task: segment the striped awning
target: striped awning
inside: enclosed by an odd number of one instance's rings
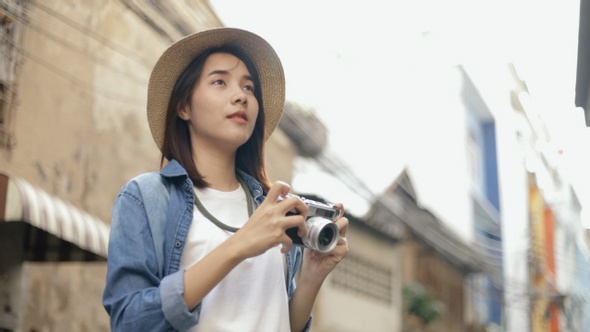
[[[109,232],[109,227],[102,220],[83,211],[55,196],[50,195],[41,189],[35,187],[18,177],[0,174],[0,222],[26,222],[55,236],[76,245],[81,248],[103,257],[107,257],[107,251]]]

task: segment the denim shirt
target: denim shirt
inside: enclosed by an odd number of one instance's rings
[[[189,228],[193,218],[194,200],[193,185],[185,169],[177,161],[173,160],[159,172],[144,173],[132,179],[122,187],[113,205],[108,254],[106,284],[103,294],[103,304],[110,317],[112,331],[166,331],[185,330],[199,323],[201,304],[190,311],[183,299],[184,287],[184,270],[179,270],[181,258]],[[286,255],[288,281],[286,288],[289,300],[295,291],[294,277],[302,258],[301,247],[294,246]],[[238,175],[244,180],[258,206],[265,198],[262,186],[252,177],[238,169]],[[311,317],[305,329],[308,330],[311,322]]]

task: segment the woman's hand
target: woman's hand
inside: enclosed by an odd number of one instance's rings
[[[349,249],[346,234],[349,222],[347,218],[343,217],[343,205],[339,203],[334,205],[341,211],[340,218],[335,222],[339,229],[339,238],[336,246],[331,252],[322,254],[322,253],[306,248],[305,247],[302,268],[302,278],[309,278],[321,283],[327,276],[348,253]]]
[[[291,188],[284,182],[277,182],[271,188],[265,200],[255,211],[243,227],[190,268],[185,271],[184,276],[185,287],[184,300],[189,308],[194,308],[233,268],[244,260],[261,254],[269,249],[281,244],[283,253],[291,249],[292,241],[284,231],[290,227],[299,227],[298,234],[305,235],[305,216],[307,212],[307,207],[301,199],[295,196],[291,197],[285,197]],[[287,212],[295,208],[300,214],[286,216]]]
[[[278,245],[282,245],[281,253],[285,253],[289,251],[292,245],[292,241],[285,231],[289,228],[298,227],[298,235],[302,236],[306,233],[305,217],[307,213],[307,206],[299,197],[293,196],[286,197],[290,190],[290,186],[283,182],[277,180],[270,189],[264,201],[254,212],[246,224],[230,238],[238,243],[242,254],[247,258],[256,256],[262,254],[267,250]],[[292,210],[297,210],[299,214],[289,215],[286,213]]]
[[[342,212],[336,223],[339,229],[339,237],[336,247],[329,253],[321,253],[305,247],[301,272],[298,279],[296,288],[290,303],[291,330],[296,331],[301,330],[308,320],[318,293],[326,277],[347,254],[349,250],[346,238],[346,234],[348,226],[348,219],[343,216],[343,208],[342,204],[336,204],[336,207]]]

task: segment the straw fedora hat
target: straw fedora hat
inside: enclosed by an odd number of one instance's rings
[[[192,60],[207,49],[223,46],[232,46],[240,49],[252,60],[260,76],[262,99],[265,115],[265,139],[269,137],[276,127],[280,119],[285,101],[285,80],[281,61],[271,45],[258,35],[242,29],[224,27],[207,30],[191,34],[174,43],[163,53],[154,66],[148,83],[147,115],[149,126],[153,137],[159,149],[162,150],[167,110],[173,88],[178,78]]]

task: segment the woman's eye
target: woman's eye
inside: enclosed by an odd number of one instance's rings
[[[254,86],[252,85],[245,85],[244,88],[244,90],[251,91],[253,92],[254,90]]]
[[[222,85],[224,84],[223,80],[214,80],[213,83],[215,85]]]

